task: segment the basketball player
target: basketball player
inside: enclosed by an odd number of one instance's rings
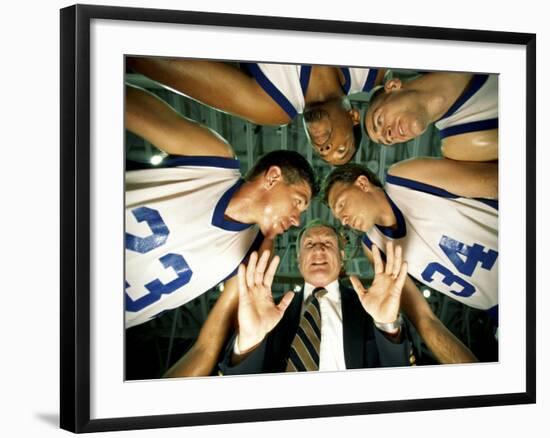
[[[430,123],[436,123],[442,142],[442,152],[445,157],[457,160],[472,161],[489,161],[498,159],[498,80],[496,75],[435,72],[423,75],[404,84],[397,78],[387,81],[382,88],[374,93],[364,119],[365,126],[369,136],[373,141],[389,145],[408,141],[422,134]]]
[[[439,158],[423,158],[400,162],[390,168],[384,188],[370,171],[362,166],[350,163],[331,172],[323,184],[324,197],[334,215],[342,224],[364,232],[363,245],[369,259],[373,243],[382,249],[389,240],[403,248],[403,258],[409,262],[408,273],[418,281],[469,306],[496,314],[498,301],[498,167],[496,163],[469,163]],[[410,277],[403,288],[402,307],[432,351],[441,362],[465,362],[475,360],[470,352],[455,339],[435,316]]]
[[[230,318],[237,303],[237,286],[235,274],[238,266],[254,249],[271,249],[273,238],[291,227],[300,225],[300,216],[317,190],[312,168],[300,154],[290,151],[275,151],[261,158],[243,180],[232,148],[220,137],[205,127],[181,116],[160,99],[141,89],[126,87],[126,128],[168,153],[177,157],[151,169],[126,172],[126,328],[148,321],[164,311],[181,306],[224,281],[224,292],[212,310],[213,315],[203,327],[200,336],[184,364],[180,364],[179,373],[208,374],[214,365],[230,323]]]
[[[205,104],[245,119],[259,125],[278,125],[290,123],[298,114],[303,113],[306,127],[311,144],[323,160],[335,165],[346,163],[353,157],[359,144],[361,133],[358,110],[352,108],[347,96],[356,93],[369,91],[382,82],[385,70],[378,69],[283,64],[241,63],[240,68],[232,64],[206,61],[139,57],[127,57],[127,67]]]

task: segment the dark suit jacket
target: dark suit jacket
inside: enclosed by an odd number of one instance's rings
[[[403,326],[399,341],[392,340],[375,327],[372,318],[366,313],[354,291],[340,285],[342,312],[345,363],[347,369],[376,367],[409,366],[409,344],[407,330]],[[219,367],[222,374],[226,375],[283,372],[286,368],[286,362],[292,341],[297,331],[301,316],[301,311],[303,299],[303,292],[299,292],[293,299],[280,322],[266,337],[255,350],[237,365],[232,365],[231,358],[235,339],[235,335],[229,340]]]

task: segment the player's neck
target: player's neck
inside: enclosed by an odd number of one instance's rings
[[[341,74],[340,70],[334,67],[320,66],[312,66],[309,84],[304,97],[306,105],[316,103],[323,102],[340,97],[344,94],[341,87]]]
[[[384,191],[381,189],[376,192],[375,196],[378,197],[377,204],[379,207],[378,215],[375,221],[376,224],[381,226],[393,228],[397,227],[397,219],[392,208],[390,203]]]
[[[434,122],[440,119],[463,93],[467,87],[472,77],[472,74],[458,73],[441,73],[437,72],[424,75],[407,84],[407,88],[416,90],[421,96],[431,122]]]
[[[257,192],[252,188],[253,182],[246,182],[239,187],[239,188],[233,195],[228,204],[224,214],[226,219],[246,224],[258,223],[257,216],[257,206],[258,204],[255,193]]]

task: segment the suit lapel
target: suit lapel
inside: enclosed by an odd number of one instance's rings
[[[303,291],[296,293],[289,306],[285,312],[282,320],[276,327],[274,331],[278,332],[282,343],[283,349],[290,345],[297,331],[300,322],[303,297]]]
[[[342,313],[343,331],[344,351],[345,361],[347,369],[360,368],[364,367],[364,363],[365,333],[365,312],[354,291],[341,285],[340,286],[342,304]]]

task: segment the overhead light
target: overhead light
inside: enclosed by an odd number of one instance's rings
[[[431,291],[428,289],[424,289],[422,292],[424,297],[427,298],[429,298],[431,295]]]
[[[150,163],[153,165],[157,165],[161,163],[163,159],[164,158],[160,155],[153,155],[150,159]]]

